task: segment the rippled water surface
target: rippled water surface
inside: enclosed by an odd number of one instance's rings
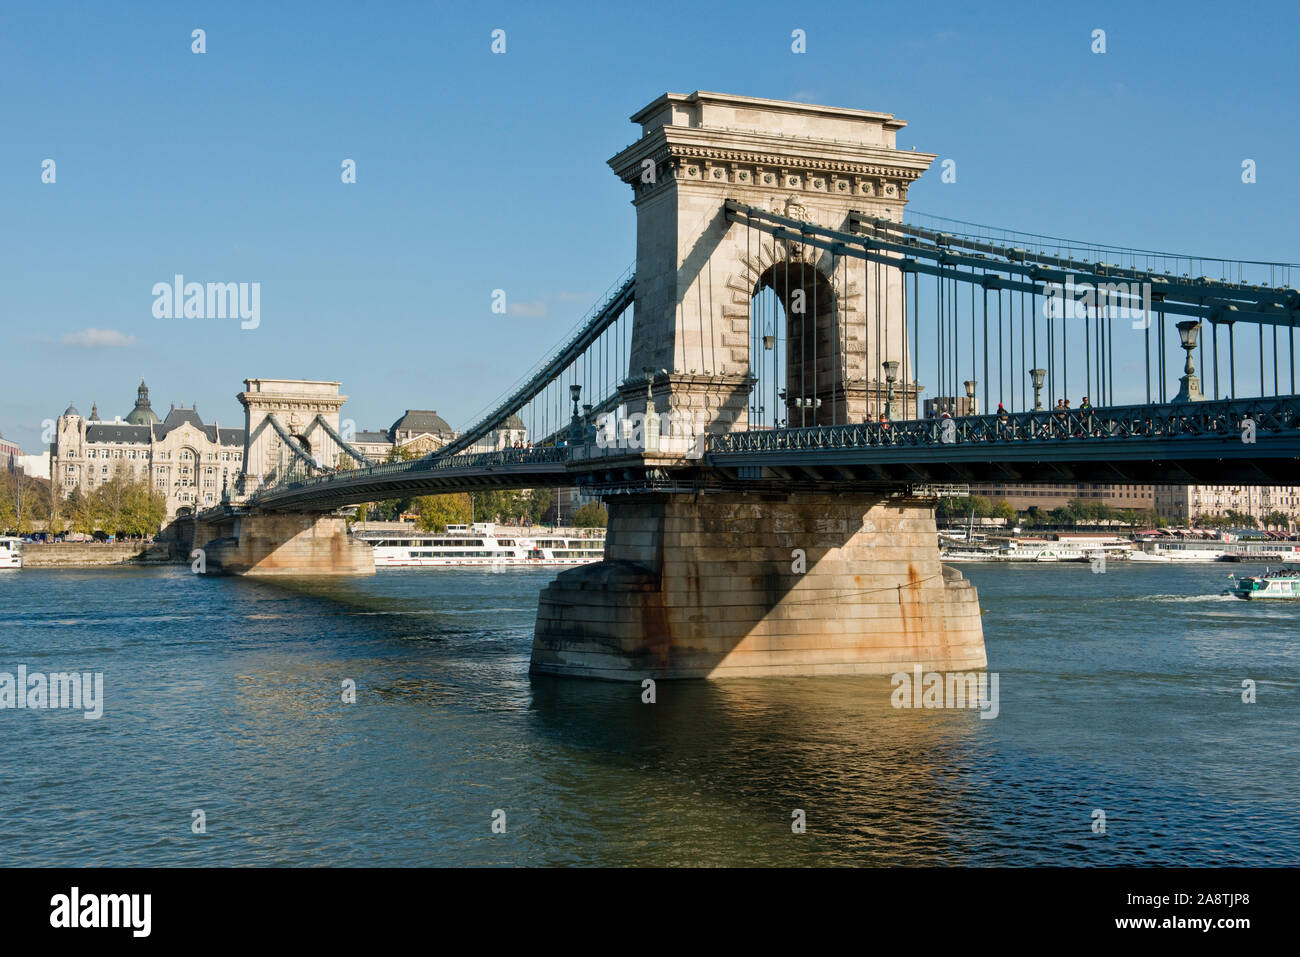
[[[530,678],[527,669],[537,595],[554,571],[386,570],[369,579],[277,583],[193,576],[180,567],[0,572],[0,671],[103,671],[107,706],[97,722],[69,712],[0,710],[0,863],[13,865],[734,864],[791,865],[1300,864],[1300,720],[1300,604],[1239,601],[1219,596],[1230,568],[1111,567],[1105,575],[1074,566],[963,566],[981,593],[990,668],[1000,675],[1000,715],[985,721],[974,711],[893,709],[889,677],[660,682],[656,705],[642,704],[639,685]],[[1257,703],[1241,702],[1242,679],[1257,682]],[[341,702],[343,680],[356,681],[357,704]],[[206,813],[207,834],[190,832],[195,808]],[[795,808],[806,812],[807,833],[791,833]],[[1094,809],[1106,812],[1106,834],[1092,833]],[[506,834],[491,833],[494,810],[505,811]]]

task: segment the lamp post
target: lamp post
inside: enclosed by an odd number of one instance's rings
[[[1028,370],[1032,380],[1032,384],[1034,391],[1034,411],[1040,411],[1044,408],[1041,403],[1041,391],[1043,386],[1045,375],[1045,370],[1040,368]]]
[[[967,380],[963,382],[968,400],[968,404],[969,414],[973,415],[978,414],[977,402],[975,396],[978,380]]]
[[[579,384],[571,384],[570,388],[570,392],[573,404],[573,417],[571,425],[571,437],[570,444],[575,445],[581,441],[582,436],[581,432],[579,402],[582,386]]]
[[[1199,380],[1195,373],[1192,355],[1198,340],[1200,325],[1199,320],[1184,320],[1177,324],[1182,346],[1187,352],[1184,374],[1180,379],[1180,389],[1174,398],[1174,402],[1191,402],[1204,401],[1205,398],[1200,389]]]
[[[885,373],[887,387],[886,408],[886,417],[891,420],[898,418],[893,389],[896,381],[899,362],[895,360],[887,360],[882,363]]]

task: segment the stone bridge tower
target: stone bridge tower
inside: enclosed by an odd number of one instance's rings
[[[191,559],[200,554],[204,573],[274,576],[366,575],[374,573],[373,549],[349,535],[345,519],[331,507],[302,512],[263,511],[245,501],[272,472],[292,462],[293,457],[271,419],[272,415],[294,442],[324,466],[339,465],[341,449],[321,423],[339,434],[341,407],[347,397],[339,393],[340,382],[284,379],[245,379],[245,389],[237,396],[245,411],[246,446],[237,495],[215,507],[196,514]]]
[[[882,361],[907,362],[901,271],[842,259],[807,243],[779,240],[727,218],[727,199],[849,233],[851,211],[900,221],[909,186],[935,157],[896,148],[895,135],[904,124],[889,114],[698,92],[664,95],[634,116],[643,136],[609,163],[633,189],[637,218],[636,298],[629,380],[622,395],[630,413],[676,414],[715,433],[747,428],[756,366],[751,357],[751,302],[759,289],[772,289],[786,310],[786,389],[814,405],[805,425],[859,422],[883,406]],[[533,673],[613,679],[880,673],[981,668],[987,665],[977,595],[960,574],[940,564],[933,500],[891,491],[798,491],[777,484],[760,489],[713,488],[611,495],[605,561],[562,573],[540,596],[531,667]],[[679,448],[647,443],[644,460],[672,465]],[[915,415],[915,384],[903,390],[905,414]]]
[[[802,378],[804,394],[819,400],[814,425],[860,421],[878,411],[869,397],[882,395],[882,361],[894,359],[906,367],[902,272],[837,256],[813,246],[779,240],[725,217],[726,199],[849,233],[850,211],[901,221],[909,185],[929,167],[935,155],[896,149],[896,134],[905,124],[891,114],[702,92],[663,95],[631,118],[641,126],[642,138],[608,161],[613,170],[632,187],[637,215],[636,302],[630,367],[635,381],[625,388],[629,409],[645,412],[646,394],[642,369],[653,369],[655,412],[703,413],[710,432],[746,428],[751,382],[751,299],[761,288],[772,288],[781,301],[789,324],[786,376]],[[911,384],[901,403],[907,416],[915,415],[915,384]],[[803,315],[791,307],[796,296],[802,297]]]
[[[272,414],[309,453],[320,455],[322,466],[336,465],[337,451],[332,443],[326,441],[322,430],[312,428],[318,415],[338,432],[341,407],[348,397],[339,393],[341,383],[333,381],[270,379],[245,379],[245,390],[236,396],[245,409],[246,445],[241,490],[246,493],[253,492],[268,474],[288,461],[287,451],[281,438],[267,419]]]

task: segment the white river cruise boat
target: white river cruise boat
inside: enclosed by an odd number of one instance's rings
[[[994,544],[974,545],[948,544],[941,547],[941,560],[955,563],[976,562],[1042,563],[1061,562],[1090,562],[1104,556],[1112,560],[1121,560],[1127,557],[1132,544],[1121,538],[1110,536],[1074,536],[1062,534],[1053,539],[1033,537],[1013,538]]]
[[[1218,561],[1239,562],[1300,563],[1300,544],[1294,541],[1248,540],[1234,538],[1230,540],[1179,540],[1154,539],[1143,541],[1139,549],[1134,550],[1131,559],[1140,562],[1209,562]]]
[[[1250,562],[1255,561],[1272,563],[1300,563],[1300,544],[1293,541],[1280,541],[1241,540],[1225,544],[1225,554],[1221,561]]]
[[[1130,547],[1128,543],[1116,538],[1075,539],[1062,536],[1055,540],[1036,538],[1026,538],[1014,539],[1003,545],[999,553],[999,560],[1007,562],[1089,562],[1102,555],[1116,559],[1128,557]]]
[[[476,523],[470,526],[449,526],[443,534],[408,531],[363,531],[356,537],[374,548],[375,567],[445,567],[572,566],[602,561],[604,555],[604,529],[570,529],[551,532],[527,529],[498,531],[494,523]]]
[[[1146,540],[1129,555],[1129,561],[1155,563],[1178,563],[1185,562],[1196,563],[1220,561],[1227,552],[1223,542],[1202,540]]]
[[[21,568],[23,563],[23,543],[20,538],[3,536],[0,539],[0,569],[14,569]]]
[[[1227,593],[1245,600],[1269,599],[1300,600],[1300,571],[1288,570],[1270,572],[1266,570],[1263,575],[1240,578]]]
[[[948,544],[941,547],[940,553],[941,561],[958,563],[975,562],[995,562],[1000,560],[998,549],[994,546],[988,546],[953,544]]]

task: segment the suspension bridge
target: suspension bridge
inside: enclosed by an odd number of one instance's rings
[[[561,344],[446,447],[415,461],[374,464],[339,432],[336,400],[274,401],[250,414],[244,485],[231,500],[201,518],[223,542],[252,541],[230,570],[356,571],[334,510],[384,498],[502,486],[576,485],[606,498],[612,512],[606,562],[562,574],[542,595],[533,662],[535,672],[614,678],[878,671],[919,662],[946,668],[984,665],[983,641],[974,589],[938,562],[931,486],[976,481],[1281,484],[1292,480],[1300,452],[1300,397],[1296,393],[1295,330],[1300,303],[1289,263],[1208,258],[1072,241],[908,213],[907,190],[936,156],[895,147],[903,122],[888,114],[697,92],[661,97],[633,117],[643,135],[609,162],[634,193],[638,259]],[[483,449],[516,415],[527,425],[531,447]]]

